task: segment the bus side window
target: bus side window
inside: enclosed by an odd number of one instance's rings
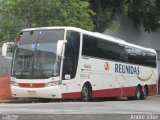
[[[68,31],[67,32],[67,42],[65,48],[65,52],[64,54],[65,58],[63,64],[63,68],[62,79],[72,79],[74,78],[76,74],[78,61],[79,55],[79,50],[80,38],[80,34],[78,32]]]

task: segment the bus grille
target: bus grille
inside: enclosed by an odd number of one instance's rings
[[[19,85],[18,83],[19,87],[26,88],[40,88],[45,87],[45,83],[19,83]]]

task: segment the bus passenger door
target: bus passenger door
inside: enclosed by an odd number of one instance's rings
[[[64,57],[63,63],[62,76],[62,82],[65,87],[66,90],[71,92],[76,91],[76,88],[77,90],[75,83],[76,85],[76,77],[78,62],[79,57],[79,53],[80,37],[80,33],[73,31],[69,31],[68,29],[66,38],[67,42],[65,46]]]

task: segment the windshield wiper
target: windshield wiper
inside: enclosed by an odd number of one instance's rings
[[[28,55],[31,57],[29,61],[24,65],[24,67],[21,72],[20,77],[22,77],[24,72],[26,71],[26,69],[30,64],[33,58],[33,51],[31,55]]]

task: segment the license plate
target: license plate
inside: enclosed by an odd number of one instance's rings
[[[28,95],[36,95],[36,91],[27,91]]]

